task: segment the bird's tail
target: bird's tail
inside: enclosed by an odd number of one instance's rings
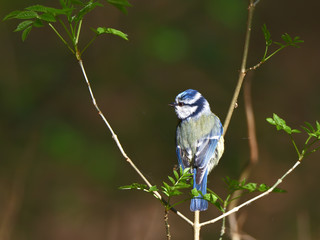
[[[208,206],[208,204],[207,200],[204,200],[202,196],[198,195],[200,196],[194,197],[195,198],[191,199],[190,210],[193,211],[203,211],[207,210]],[[207,191],[207,170],[202,180],[198,185],[196,182],[196,168],[194,168],[193,171],[194,175],[193,173],[193,188],[197,188],[196,189],[201,191],[203,195],[205,195]]]

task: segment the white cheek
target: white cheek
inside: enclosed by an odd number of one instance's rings
[[[194,113],[197,109],[197,106],[182,106],[184,107],[177,106],[175,110],[178,117],[178,118],[183,119],[187,118],[188,117]]]

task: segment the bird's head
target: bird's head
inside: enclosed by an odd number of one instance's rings
[[[178,118],[182,120],[186,119],[190,117],[198,118],[199,117],[203,114],[209,113],[211,112],[209,104],[205,98],[197,91],[192,89],[189,89],[177,95],[174,102],[170,104],[169,105],[175,108],[175,112],[176,112]]]

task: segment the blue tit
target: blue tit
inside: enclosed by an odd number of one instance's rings
[[[189,89],[177,95],[174,102],[168,105],[174,107],[177,116],[180,120],[176,132],[176,152],[179,164],[183,168],[190,168],[193,175],[193,187],[201,191],[203,195],[207,193],[207,176],[218,163],[223,153],[224,149],[223,127],[218,117],[213,113],[212,113],[208,102],[197,90]],[[198,196],[191,199],[190,210],[193,211],[205,211],[208,207],[208,203],[202,196]]]

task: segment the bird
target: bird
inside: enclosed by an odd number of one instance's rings
[[[211,112],[210,106],[207,100],[203,97],[201,93],[193,89],[189,89],[182,92],[177,95],[174,102],[169,104],[174,109],[179,121],[176,131],[176,152],[179,165],[183,169],[190,168],[190,171],[193,175],[193,188],[195,188],[204,195],[207,193],[207,176],[218,163],[224,151],[224,146],[223,127],[219,119],[215,114]],[[191,199],[190,208],[191,211],[204,211],[208,209],[208,201],[204,199],[201,194]]]

